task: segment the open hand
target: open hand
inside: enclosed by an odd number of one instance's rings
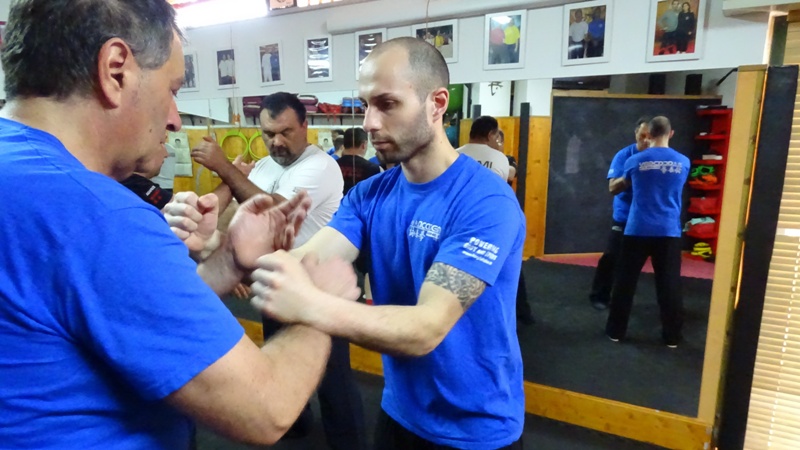
[[[240,206],[230,223],[227,236],[232,249],[236,263],[244,269],[250,270],[256,268],[256,260],[263,255],[271,253],[282,249],[287,250],[292,248],[295,237],[311,205],[311,200],[307,193],[302,191],[289,200],[275,206],[272,197],[265,195],[256,195]]]
[[[191,151],[191,157],[197,162],[210,170],[218,172],[227,164],[230,164],[225,153],[218,143],[211,136],[205,136],[201,142]]]

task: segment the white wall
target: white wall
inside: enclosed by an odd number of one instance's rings
[[[641,0],[616,0],[609,22],[611,27],[610,63],[561,66],[563,9],[559,6],[529,10],[527,14],[525,64],[524,69],[484,71],[482,63],[484,16],[459,19],[459,43],[458,62],[450,65],[452,83],[473,83],[497,81],[547,79],[562,77],[699,70],[735,67],[742,64],[763,64],[769,17],[765,14],[725,17],[722,11],[722,0],[710,0],[707,15],[706,39],[703,58],[699,60],[647,63],[645,57],[649,2]],[[350,33],[333,36],[333,82],[309,83],[304,82],[303,37],[325,34],[326,18],[335,8],[265,18],[189,31],[190,46],[199,52],[200,92],[181,93],[180,98],[190,99],[261,95],[282,90],[301,93],[341,92],[358,89],[355,77],[355,35]],[[283,43],[283,76],[285,84],[273,87],[260,87],[256,46],[278,39]],[[216,89],[215,49],[235,47],[240,86],[236,91]],[[418,7],[420,2],[409,3],[393,0],[379,0],[374,2],[398,14],[409,7]],[[388,38],[411,35],[410,26],[388,28]]]

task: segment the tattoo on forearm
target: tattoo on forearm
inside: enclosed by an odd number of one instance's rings
[[[481,295],[485,288],[484,282],[460,270],[446,264],[437,262],[432,265],[427,274],[425,281],[430,282],[447,290],[456,295],[465,311],[472,305],[477,298]]]

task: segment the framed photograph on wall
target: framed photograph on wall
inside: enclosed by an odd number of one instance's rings
[[[218,86],[220,89],[233,88],[237,84],[236,74],[235,53],[233,49],[216,50],[216,62]]]
[[[444,57],[447,63],[455,63],[458,59],[458,20],[447,20],[445,21],[432,22],[427,24],[421,24],[412,26],[412,36],[416,37],[425,41],[435,46]]]
[[[521,10],[509,12],[489,14],[485,16],[484,51],[483,55],[484,69],[488,70],[497,69],[511,69],[524,67],[524,36],[527,31],[526,26],[527,11]]]
[[[705,13],[707,0],[650,0],[650,13],[648,33],[647,61],[651,62],[698,59],[702,58]]]
[[[268,0],[268,6],[270,11],[278,10],[288,8],[292,8],[297,6],[296,0]]]
[[[199,90],[198,70],[199,66],[198,67],[197,53],[193,51],[184,49],[185,78],[180,91],[185,92],[191,92]]]
[[[564,6],[564,17],[562,39],[564,46],[562,53],[562,65],[570,65],[608,62],[610,58],[611,30],[612,0],[598,0],[573,4]]]
[[[305,82],[319,82],[332,81],[332,37],[329,35],[318,37],[306,38],[304,47],[305,55]]]
[[[282,46],[280,41],[275,43],[259,45],[257,48],[258,52],[258,59],[260,67],[259,74],[260,86],[269,86],[283,84],[282,71],[283,64],[282,55]]]
[[[356,80],[359,80],[359,72],[363,62],[376,46],[380,44],[386,40],[386,29],[374,29],[355,33],[356,38],[355,42],[356,48]]]

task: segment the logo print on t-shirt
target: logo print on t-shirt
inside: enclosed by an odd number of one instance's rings
[[[499,250],[500,250],[498,246],[482,240],[478,238],[472,237],[469,241],[462,246],[462,254],[466,256],[477,260],[491,266],[498,256]]]
[[[432,239],[438,242],[441,232],[441,227],[437,225],[432,224],[419,220],[413,220],[408,229],[408,236],[417,239],[421,241],[427,237]]]
[[[639,171],[642,172],[654,170],[658,170],[665,174],[668,172],[676,174],[681,174],[683,170],[683,164],[679,162],[671,161],[647,161],[639,164]]]

